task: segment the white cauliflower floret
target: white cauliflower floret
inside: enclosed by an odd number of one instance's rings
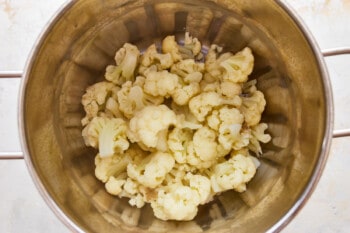
[[[212,196],[211,187],[211,183],[209,179],[203,175],[195,174],[195,175],[189,172],[181,178],[187,185],[181,184],[183,182],[171,183],[166,186],[162,186],[157,189],[158,195],[156,199],[151,202],[151,206],[153,210],[156,217],[163,220],[178,220],[185,221],[193,219],[197,213],[198,209],[198,205],[206,203],[211,200]]]
[[[204,204],[208,202],[212,199],[213,194],[211,190],[211,181],[205,176],[197,174],[187,173],[184,178],[189,184],[190,188],[196,191],[198,194],[199,200],[198,198],[199,204]]]
[[[251,94],[251,96],[246,97],[242,97],[242,104],[240,110],[243,115],[244,115],[245,121],[248,126],[253,126],[258,124],[259,123],[261,119],[261,115],[265,108],[266,102],[264,96],[262,92],[257,90]]]
[[[175,39],[175,36],[168,36],[163,39],[162,44],[162,52],[166,54],[166,52],[170,54],[172,58],[174,63],[175,63],[183,59],[193,59],[196,57],[200,59],[201,57],[200,50],[201,52],[201,44],[197,38],[193,38],[188,35],[190,34],[186,34],[185,37],[184,45],[182,46],[177,43]]]
[[[162,52],[166,54],[167,53],[169,53],[171,56],[174,62],[174,63],[178,61],[182,60],[181,53],[180,55],[179,47],[175,39],[175,36],[168,36],[164,38],[162,42]]]
[[[144,186],[151,188],[155,188],[162,183],[165,178],[166,174],[169,173],[174,166],[175,162],[174,158],[170,154],[163,152],[155,152],[143,159],[140,164],[136,164],[132,163],[127,166],[127,173],[129,177],[135,180]]]
[[[186,105],[193,96],[197,95],[200,91],[200,82],[203,76],[202,72],[204,72],[204,63],[197,63],[192,59],[187,59],[179,62],[175,64],[171,67],[171,72],[175,74],[179,75],[179,83],[172,96],[174,102],[179,105]]]
[[[108,180],[105,185],[106,191],[111,194],[114,195],[119,195],[123,190],[123,185],[125,184],[126,180],[125,181],[126,176],[126,173],[124,173],[125,175],[124,177],[119,177],[117,178],[113,176],[110,176]]]
[[[121,89],[118,92],[118,99],[119,107],[120,111],[124,114],[125,117],[130,118],[135,114],[133,113],[141,109],[145,106],[144,99],[144,94],[142,88],[139,86],[132,86],[132,81],[128,81],[123,84]]]
[[[190,50],[192,52],[193,56],[197,56],[200,55],[202,47],[200,41],[196,38],[189,35],[189,32],[186,32],[185,35],[184,44],[184,48],[186,48]]]
[[[177,75],[171,73],[166,70],[161,71],[157,71],[151,70],[153,71],[146,72],[145,76],[146,76],[144,87],[144,91],[150,95],[155,96],[170,97],[178,86],[179,79]]]
[[[248,75],[252,73],[254,62],[254,58],[252,54],[252,52],[250,48],[246,47],[241,51],[221,62],[219,65],[225,69],[223,76],[222,75],[223,80],[227,80],[236,83],[242,83],[247,81],[248,79]]]
[[[140,54],[140,52],[137,47],[131,44],[125,42],[124,46],[117,51],[115,56],[116,66],[111,65],[107,66],[105,76],[106,80],[110,81],[118,85],[122,85],[125,82],[134,80],[135,71],[138,65],[139,58]]]
[[[257,125],[252,127],[251,132],[252,136],[250,139],[249,149],[253,151],[255,154],[260,155],[262,154],[262,150],[260,144],[260,142],[265,143],[269,142],[271,140],[271,136],[269,134],[265,134],[265,131],[268,127],[269,126],[265,123],[261,123]]]
[[[122,173],[126,171],[126,168],[128,164],[132,161],[130,157],[127,155],[117,154],[119,155],[114,155],[111,157],[101,157],[98,153],[95,158],[95,176],[100,180],[105,183],[113,176],[117,179],[119,178]]]
[[[235,96],[235,98],[230,99],[226,99],[224,98],[219,94],[215,92],[204,92],[192,98],[189,102],[189,107],[192,113],[197,119],[198,121],[202,122],[204,121],[206,116],[212,111],[212,109],[221,105],[230,105],[236,107],[241,105],[241,99],[239,96]]]
[[[198,193],[194,190],[187,186],[184,186],[180,184],[174,184],[162,188],[158,190],[158,195],[157,199],[151,202],[151,206],[153,210],[156,217],[162,220],[174,220],[183,221],[192,220],[196,215],[198,211],[199,200],[200,200]]]
[[[207,120],[208,126],[217,131],[218,133],[218,140],[223,147],[227,150],[232,149],[235,142],[239,141],[241,137],[240,133],[244,119],[243,115],[242,115],[238,109],[232,108],[222,107],[221,109],[213,111],[211,115],[208,116]]]
[[[172,153],[176,161],[176,162],[181,164],[186,163],[187,159],[187,147],[190,141],[192,141],[193,135],[193,134],[192,130],[185,128],[178,128],[176,127],[169,133],[168,138],[168,147],[169,149]]]
[[[99,112],[104,111],[103,106],[105,105],[112,93],[117,91],[118,89],[113,83],[104,81],[103,82],[99,82],[92,85],[87,88],[85,93],[82,97],[82,104],[84,108],[86,115],[82,120],[82,125],[84,126],[90,122],[92,118],[98,116]]]
[[[234,98],[234,96],[239,95],[242,93],[242,86],[243,85],[239,84],[229,81],[222,81],[220,84],[220,93],[224,96],[228,97],[229,98]]]
[[[151,96],[144,92],[143,87],[141,84],[135,82],[133,83],[130,81],[126,81],[122,86],[122,87],[117,93],[119,109],[123,114],[125,117],[130,119],[135,113],[136,112],[142,109],[146,106],[151,105],[155,105],[159,104],[164,101],[161,97],[161,99]],[[139,78],[138,76],[137,80],[141,80],[140,76]]]
[[[140,111],[136,113],[134,117],[130,120],[129,124],[129,128],[127,132],[128,137],[130,141],[135,142],[139,142],[149,148],[156,148],[159,142],[163,140],[160,137],[164,130],[168,130],[169,126],[176,124],[176,114],[165,105],[161,105],[157,106],[147,106]]]
[[[140,62],[143,67],[143,69],[146,67],[151,67],[149,66],[156,65],[158,69],[158,70],[162,70],[170,68],[173,64],[173,60],[171,55],[170,54],[170,53],[163,54],[159,53],[158,52],[156,47],[155,44],[150,45],[141,57]]]
[[[207,79],[218,80],[220,80],[224,72],[224,68],[220,66],[221,62],[232,56],[232,53],[227,53],[219,54],[222,52],[223,48],[217,45],[213,44],[208,51],[207,55],[205,59],[205,68],[208,73],[207,74]]]
[[[116,153],[122,153],[129,148],[129,143],[126,134],[127,127],[126,123],[123,119],[119,118],[96,117],[82,130],[82,135],[84,139],[86,145],[99,149],[99,153],[101,157],[107,157],[112,156]]]
[[[213,190],[217,193],[232,189],[238,192],[242,192],[246,190],[246,184],[252,179],[255,174],[257,167],[255,163],[257,161],[253,157],[248,154],[235,153],[231,152],[231,158],[224,162],[215,165],[212,169],[211,182]]]
[[[209,128],[205,126],[203,126],[203,127],[199,129],[194,133],[193,138],[193,143],[194,149],[200,160],[204,161],[208,161],[215,160],[217,155],[217,150],[218,144],[216,141],[216,135],[215,131],[214,131]]]

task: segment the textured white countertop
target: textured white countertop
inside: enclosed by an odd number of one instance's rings
[[[296,217],[282,232],[288,233],[295,232],[315,232],[319,233],[350,232],[350,142],[350,138],[333,139],[332,146],[328,161],[322,177],[313,195]],[[69,232],[67,228],[58,220],[46,205],[36,189],[27,171],[23,160],[0,160],[0,232],[18,233],[27,232],[25,233]],[[65,0],[0,0],[0,71],[11,71],[22,70],[31,48],[43,27]],[[313,34],[321,49],[326,49],[335,47],[350,46],[350,0],[286,0],[290,5],[296,9]],[[20,80],[16,79],[0,79],[0,151],[20,151],[19,137],[17,131],[17,94]],[[326,59],[330,74],[333,87],[335,107],[335,129],[350,128],[350,73],[348,68],[350,64],[349,55],[329,58]]]

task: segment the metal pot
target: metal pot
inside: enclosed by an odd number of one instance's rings
[[[121,0],[117,1],[75,0],[63,7],[50,23],[38,41],[27,64],[21,88],[19,120],[23,150],[29,170],[39,190],[49,206],[72,231],[101,232],[172,232],[175,227],[178,232],[193,232],[200,230],[211,232],[260,232],[280,230],[292,219],[311,194],[320,177],[328,155],[333,129],[333,107],[331,87],[323,56],[311,35],[293,11],[282,1],[265,0],[257,1],[252,0],[238,1],[215,0],[171,1],[151,0],[133,1]],[[159,42],[165,35],[174,34],[181,42],[185,31],[198,38],[207,46],[214,43],[224,46],[224,50],[237,51],[248,45],[253,49],[256,60],[251,79],[257,79],[259,89],[263,91],[267,100],[267,106],[262,119],[268,123],[273,140],[268,144],[264,145],[260,168],[244,193],[227,192],[220,195],[212,202],[202,207],[194,221],[174,223],[157,221],[148,206],[140,210],[130,207],[126,200],[113,197],[105,193],[103,185],[94,178],[93,151],[86,148],[82,139],[80,119],[84,116],[80,100],[87,86],[102,79],[106,65],[112,63],[115,51],[128,41],[143,49],[153,42]],[[330,51],[325,55],[332,55],[340,51]],[[349,132],[339,132],[336,136],[345,135]]]

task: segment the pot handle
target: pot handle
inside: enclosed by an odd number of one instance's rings
[[[350,47],[338,47],[340,48],[335,48],[323,50],[322,51],[323,56],[326,57],[334,56],[339,55],[343,55],[350,54]],[[333,133],[333,138],[344,137],[350,136],[350,129],[341,129],[339,130],[334,130]]]
[[[14,151],[16,152],[10,151],[0,151],[0,160],[19,159],[23,159],[23,153],[20,151]],[[22,77],[22,72],[20,71],[0,71],[0,80],[1,78],[6,79],[18,79]]]

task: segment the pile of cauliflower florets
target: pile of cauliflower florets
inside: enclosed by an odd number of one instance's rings
[[[253,70],[254,58],[249,47],[235,54],[228,52],[223,53],[222,48],[216,45],[211,45],[205,58],[202,53],[202,46],[197,38],[193,38],[186,33],[183,44],[178,44],[173,36],[167,36],[162,42],[160,52],[154,43],[141,54],[137,47],[127,42],[115,55],[116,64],[106,67],[105,80],[88,87],[81,100],[87,115],[81,120],[84,127],[82,134],[86,144],[99,150],[95,158],[95,176],[105,184],[106,189],[110,194],[128,198],[131,205],[140,208],[149,202],[156,217],[162,220],[191,220],[196,216],[198,206],[210,202],[215,195],[228,190],[245,191],[246,185],[253,177],[259,165],[258,159],[249,153],[262,154],[260,142],[266,143],[272,138],[263,132],[267,129],[267,124],[259,123],[266,104],[263,93],[256,89],[256,80],[248,81],[248,76]]]

